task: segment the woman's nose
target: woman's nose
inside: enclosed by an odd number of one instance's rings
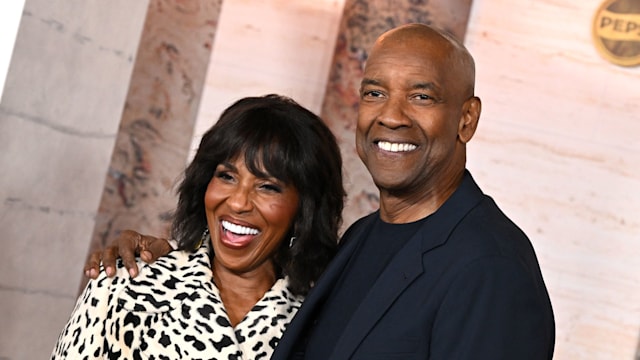
[[[243,187],[239,187],[228,198],[227,202],[230,208],[234,211],[239,212],[243,212],[250,211],[252,208],[251,194],[251,190]]]

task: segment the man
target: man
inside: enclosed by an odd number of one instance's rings
[[[380,210],[355,222],[344,234],[339,252],[310,293],[277,347],[272,359],[552,359],[555,331],[552,308],[534,251],[526,235],[502,213],[490,197],[483,194],[466,169],[466,145],[476,130],[481,110],[481,100],[474,95],[475,72],[473,59],[466,49],[451,36],[423,24],[409,24],[385,32],[374,44],[366,64],[360,91],[360,102],[356,135],[356,148],[380,192]]]

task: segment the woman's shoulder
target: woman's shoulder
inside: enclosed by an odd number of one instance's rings
[[[184,268],[193,257],[193,253],[176,250],[162,257],[158,258],[155,262],[149,263],[144,262],[140,257],[136,257],[135,261],[138,268],[138,275],[134,278],[131,277],[121,258],[117,258],[115,275],[110,277],[106,274],[103,264],[100,265],[100,275],[95,279],[90,280],[87,284],[87,288],[95,292],[98,288],[109,288],[113,291],[113,287],[126,287],[132,282],[143,282],[147,283],[154,279],[158,279],[163,274],[167,275],[179,268]]]
[[[283,277],[285,278],[278,279],[269,291],[265,295],[265,297],[272,296],[276,299],[280,299],[282,302],[294,307],[299,307],[304,300],[304,296],[300,295],[296,295],[290,290],[289,285],[289,281],[288,277]]]

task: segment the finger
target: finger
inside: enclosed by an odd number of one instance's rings
[[[142,260],[148,263],[151,263],[155,261],[160,257],[165,255],[172,251],[173,249],[167,240],[163,238],[158,238],[151,236],[142,236],[140,247],[140,256]]]
[[[88,278],[96,279],[99,273],[100,264],[102,251],[95,251],[89,255],[88,259],[85,264],[84,268],[84,272],[85,276],[90,277]]]
[[[112,245],[107,247],[102,250],[102,263],[104,267],[106,273],[108,277],[113,277],[116,273],[116,260],[118,256],[118,245]]]
[[[131,277],[136,277],[138,273],[138,268],[135,257],[141,251],[140,247],[142,235],[134,231],[130,230],[123,231],[118,239],[119,255],[121,258],[124,265],[128,271]]]

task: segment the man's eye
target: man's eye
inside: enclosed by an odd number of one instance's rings
[[[367,91],[363,91],[362,97],[378,97],[382,96],[382,93],[379,91],[374,90],[371,90]]]
[[[426,94],[418,94],[414,96],[414,97],[419,100],[431,100],[434,99],[430,96]]]

